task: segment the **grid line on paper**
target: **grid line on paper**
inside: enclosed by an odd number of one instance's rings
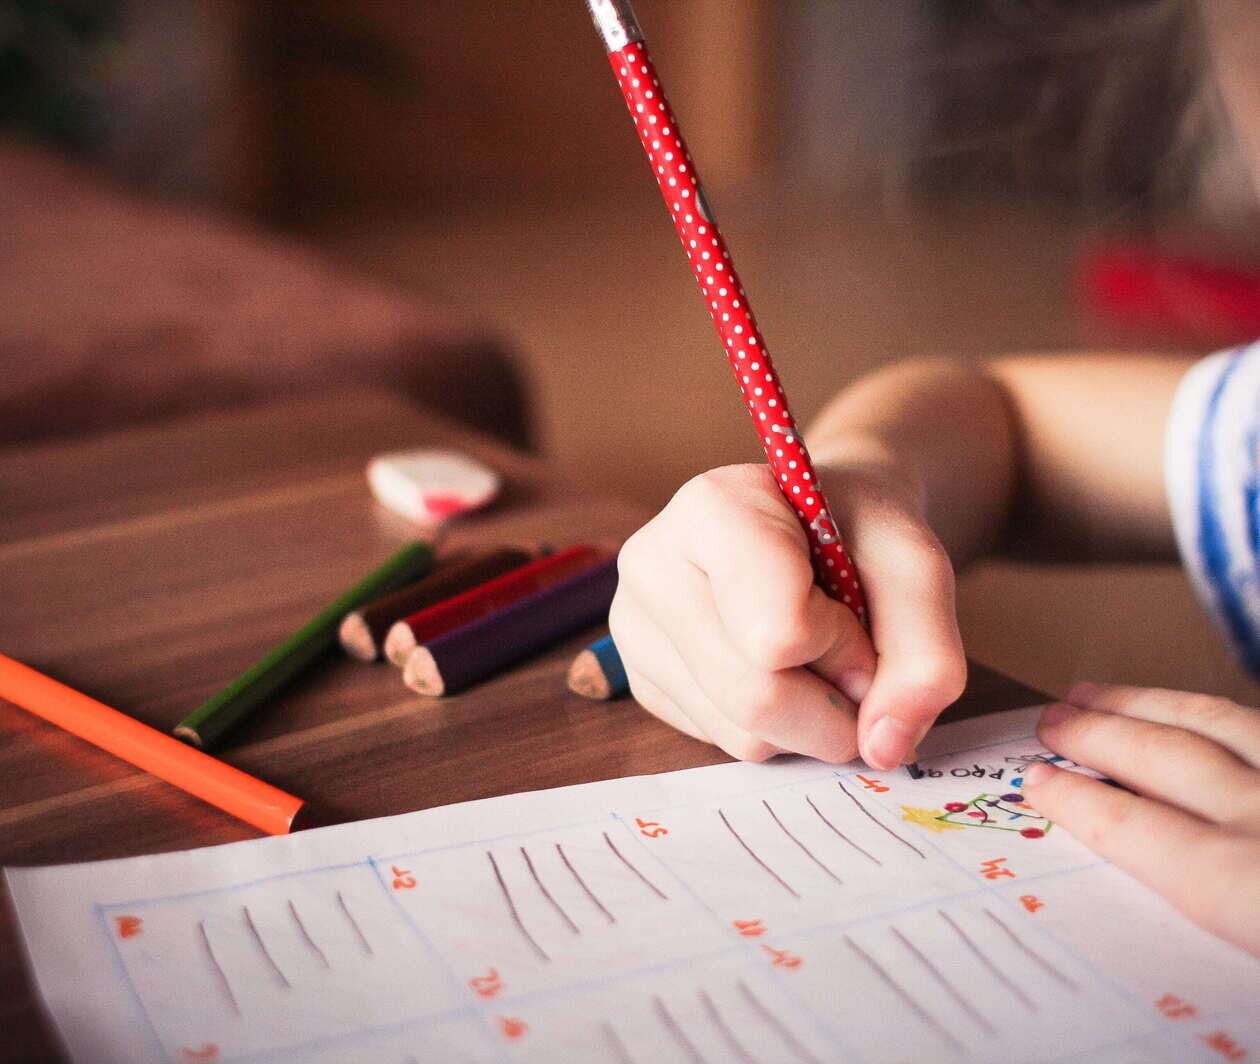
[[[482,1012],[476,1008],[468,997],[455,974],[432,942],[401,904],[382,876],[380,863],[372,862],[371,866],[377,884],[395,910],[411,930],[413,935],[438,970],[443,973],[453,1001],[464,1003],[453,1010],[452,1015],[461,1015],[466,1018],[471,1017],[474,1023],[482,1032],[484,1036],[489,1036],[488,1021]],[[491,1037],[490,1044],[498,1048],[497,1057],[506,1064],[508,1057],[500,1044]]]
[[[771,969],[771,978],[777,980],[784,995],[791,1000],[822,1034],[848,1057],[859,1056],[848,1042],[843,1031],[832,1027],[818,1013],[783,977],[777,970]],[[632,842],[660,866],[714,922],[725,933],[726,926],[714,910],[681,875],[674,870],[658,853],[652,852],[621,817],[613,814],[614,818]],[[739,949],[748,957],[755,957],[755,947],[743,940],[734,949]]]
[[[113,958],[130,995],[141,1015],[159,1055],[165,1057],[165,1049],[149,1011],[134,982],[125,961],[122,956],[116,939],[110,932],[109,923],[102,905],[97,902],[94,907],[103,934],[108,944],[108,951]]]
[[[1151,1018],[1145,1002],[1135,993],[1070,945],[1063,942],[1045,926],[1035,926],[1035,932],[1071,958],[1092,976],[1099,985],[1107,986],[1118,999],[1128,1006],[1130,1023],[1143,1023],[1147,1032],[1162,1030]],[[1025,882],[1054,878],[1109,866],[1105,860],[1097,859],[1086,863],[1033,876],[1019,877]],[[1035,740],[1035,736],[1030,735],[974,747],[969,747],[933,756],[931,761]],[[982,891],[1010,911],[1015,918],[1023,921],[1014,901],[1001,891],[982,886]],[[924,839],[925,843],[948,862],[966,874],[970,871],[959,862],[949,850],[930,839]],[[887,808],[875,799],[887,813]]]

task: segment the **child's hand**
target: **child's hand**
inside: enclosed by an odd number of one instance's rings
[[[1223,699],[1174,691],[1081,684],[1072,689],[1065,703],[1047,707],[1037,734],[1051,750],[1095,769],[1138,793],[1134,795],[1084,776],[1039,765],[1026,772],[1024,787],[1029,801],[1042,815],[1059,823],[1092,849],[1162,894],[1202,927],[1260,956],[1260,712]]]
[[[830,500],[867,595],[873,629],[870,637],[848,607],[830,598],[815,584],[806,537],[764,464],[713,469],[684,485],[663,511],[628,540],[620,554],[621,580],[609,620],[636,699],[659,718],[744,760],[760,760],[788,750],[835,762],[851,760],[859,750],[874,768],[889,769],[907,759],[941,710],[958,697],[964,687],[966,667],[955,617],[953,573],[948,558],[910,500],[913,493],[885,475],[827,476]]]

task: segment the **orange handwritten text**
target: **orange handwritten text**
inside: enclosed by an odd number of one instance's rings
[[[1029,912],[1035,912],[1046,905],[1034,895],[1029,894],[1020,897],[1020,901],[1024,907]]]
[[[467,983],[478,996],[485,998],[493,998],[505,989],[496,969],[490,968],[486,975],[471,978]]]
[[[214,1044],[208,1043],[197,1049],[182,1048],[181,1053],[184,1059],[191,1061],[212,1061],[219,1058],[219,1047]]]
[[[773,965],[790,969],[794,969],[801,966],[803,959],[787,950],[781,950],[775,949],[767,945],[763,945],[763,949],[773,958],[772,961]]]
[[[658,822],[646,821],[640,818],[636,818],[636,823],[640,830],[640,833],[646,837],[654,839],[669,833],[667,828],[661,826]]]
[[[1241,1061],[1246,1059],[1248,1055],[1247,1050],[1242,1048],[1233,1038],[1223,1031],[1218,1031],[1202,1036],[1203,1042],[1225,1059],[1229,1061]]]
[[[999,867],[1007,860],[1004,857],[982,862],[980,870],[985,879],[992,880],[1006,877],[1015,878],[1015,873],[1008,868]]]
[[[858,774],[857,779],[861,781],[865,789],[878,793],[883,793],[889,791],[889,787],[885,785],[879,780],[869,778]]]
[[[116,916],[115,919],[117,929],[117,933],[120,938],[130,938],[142,933],[142,919],[132,916]]]
[[[409,889],[415,889],[417,882],[409,870],[400,869],[398,866],[392,866],[391,871],[394,877],[392,884],[394,890]]]
[[[1193,1018],[1198,1014],[1198,1010],[1195,1006],[1172,994],[1166,994],[1155,1003],[1155,1007],[1165,1016],[1172,1019]]]
[[[756,920],[746,921],[736,920],[732,922],[733,926],[737,929],[740,934],[745,937],[757,937],[767,932],[761,919]]]
[[[510,1040],[519,1040],[527,1034],[529,1029],[527,1024],[518,1019],[503,1017],[499,1017],[498,1021],[499,1027],[504,1036]]]

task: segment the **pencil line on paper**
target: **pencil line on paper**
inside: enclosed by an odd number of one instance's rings
[[[294,902],[290,899],[288,903],[288,908],[292,918],[298,929],[300,935],[309,947],[325,967],[329,969],[330,965],[326,955],[313,939],[296,909]]]
[[[741,1043],[717,1008],[707,990],[700,989],[698,995],[707,1015],[712,1023],[728,1046],[742,1064],[756,1064],[755,1060]]]
[[[355,917],[351,912],[341,891],[337,890],[336,895],[339,907],[354,931],[365,953],[369,955],[374,955],[374,950]]]
[[[1075,992],[1079,992],[1081,988],[1079,984],[1061,971],[1049,961],[1030,947],[999,917],[994,913],[986,908],[985,912],[988,917],[1000,927],[1017,947],[1048,973],[1069,989]]]
[[[604,1021],[601,1025],[601,1030],[608,1046],[616,1060],[621,1064],[633,1064],[633,1060],[616,1030],[609,1021]]]
[[[761,858],[755,852],[730,823],[723,810],[719,808],[718,814],[727,829],[752,859],[790,894],[799,899],[801,895],[792,887]]]
[[[653,996],[654,1007],[663,1026],[690,1060],[696,1064],[705,1064],[703,1057],[671,1013],[661,997]]]
[[[574,934],[581,934],[580,929],[550,892],[540,877],[526,848],[522,845],[519,850],[532,877],[539,890],[564,922]]]
[[[878,866],[883,866],[881,861],[852,840],[831,821],[816,805],[810,796],[806,795],[805,800],[815,813],[839,838]]]
[[[621,853],[607,832],[603,832],[603,836],[607,844],[615,856],[636,876],[651,890],[663,900],[668,900],[668,896],[631,862]]]
[[[198,921],[197,926],[201,943],[217,982],[224,994],[234,1014],[239,1016],[241,1013],[239,1005],[230,983],[224,970],[216,957],[208,937],[203,921]]]
[[[485,851],[493,870],[494,875],[506,903],[510,915],[520,934],[543,961],[549,962],[550,958],[529,932],[522,920],[493,853]]]
[[[929,1027],[961,1055],[965,1055],[964,1047],[952,1033],[946,1028],[930,1013],[903,987],[898,983],[884,967],[864,950],[850,937],[846,935],[845,940],[850,947],[875,974]]]
[[[282,984],[287,989],[292,989],[292,985],[270,952],[260,934],[247,905],[244,905],[242,911],[245,923],[250,934],[259,950]]]
[[[819,1060],[801,1043],[783,1021],[774,1015],[743,980],[738,980],[736,984],[742,995],[765,1025],[771,1029],[797,1056],[805,1064],[822,1064]]]
[[[562,844],[556,843],[555,848],[565,866],[569,871],[575,880],[591,901],[604,915],[610,923],[617,923],[616,918],[605,906],[574,867],[564,850]]]
[[[837,784],[845,795],[849,798],[866,817],[887,833],[917,854],[921,859],[926,859],[926,854],[916,846],[900,835],[874,816],[857,797],[848,790],[841,780],[836,780]]]
[[[1001,983],[1032,1012],[1038,1012],[1038,1007],[1016,982],[1007,977],[981,949],[973,939],[948,913],[938,909],[937,912],[995,979]]]
[[[804,843],[785,826],[778,815],[764,798],[762,804],[781,831],[815,864],[835,882],[839,885],[843,883],[840,877],[811,851]]]
[[[995,1028],[945,976],[929,958],[896,927],[891,927],[892,933],[913,956],[925,967],[935,980],[978,1025],[989,1034],[996,1033]]]

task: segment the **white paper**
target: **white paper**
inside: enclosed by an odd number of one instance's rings
[[[1049,756],[1031,735],[1034,710],[940,728],[929,741],[922,779],[803,760],[722,766],[504,797],[293,835],[152,857],[6,872],[41,993],[74,1060],[86,1064],[210,1061],[412,1064],[424,1061],[792,1062],[1085,1061],[1094,1064],[1243,1060],[1260,1058],[1260,962],[1194,927],[1162,900],[1013,799],[1027,758]]]

